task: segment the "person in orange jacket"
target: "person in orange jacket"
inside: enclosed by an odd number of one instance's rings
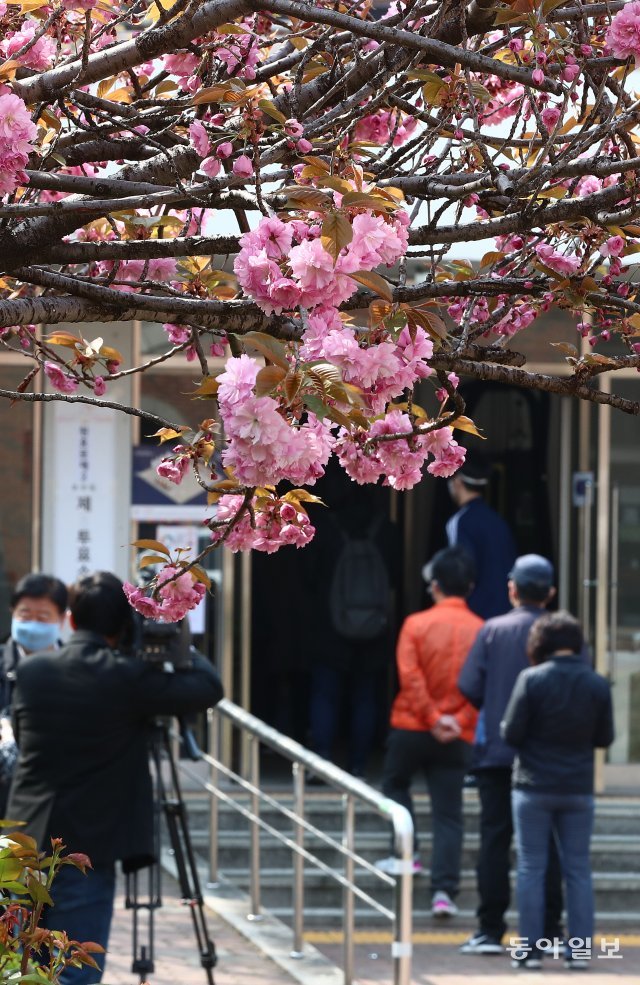
[[[422,572],[434,603],[429,609],[410,615],[401,628],[396,651],[399,689],[391,710],[390,730],[383,769],[382,793],[405,806],[413,814],[411,783],[416,774],[423,772],[431,800],[433,832],[431,863],[432,914],[437,917],[454,916],[458,911],[454,901],[458,891],[463,831],[462,794],[464,779],[470,764],[477,712],[456,687],[458,675],[483,621],[470,610],[465,600],[473,588],[475,573],[473,559],[460,547],[451,547],[437,552]],[[396,858],[388,858],[375,863],[381,871],[395,872]],[[422,872],[414,821],[414,873]]]

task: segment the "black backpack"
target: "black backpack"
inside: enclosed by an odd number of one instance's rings
[[[373,539],[380,525],[379,516],[362,537],[351,537],[342,529],[343,545],[336,564],[330,584],[329,603],[331,623],[336,633],[347,640],[358,641],[374,640],[381,636],[389,626],[390,588],[388,573],[380,551]]]

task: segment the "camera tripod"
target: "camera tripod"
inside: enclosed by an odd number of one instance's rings
[[[126,889],[125,908],[132,910],[132,972],[138,974],[141,985],[147,981],[147,976],[154,972],[154,913],[162,904],[160,862],[160,828],[161,816],[165,818],[171,849],[175,860],[181,897],[190,910],[195,938],[201,965],[205,971],[208,985],[214,985],[213,970],[217,960],[215,946],[208,934],[198,872],[189,830],[186,808],[181,792],[175,759],[171,747],[168,725],[161,721],[155,721],[152,726],[150,737],[150,755],[153,766],[155,790],[154,819],[156,861],[145,869],[126,873]],[[190,757],[195,760],[200,759],[200,753],[192,733],[180,723],[180,732]],[[146,911],[146,943],[141,942],[144,932],[140,925],[140,913]],[[146,899],[140,899],[139,889],[141,880],[146,882]],[[162,767],[165,760],[169,765],[168,779],[164,777]]]

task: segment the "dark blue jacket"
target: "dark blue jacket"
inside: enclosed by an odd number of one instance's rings
[[[514,686],[520,672],[529,666],[526,650],[528,634],[531,627],[545,610],[535,606],[520,606],[500,616],[488,620],[480,630],[464,664],[458,680],[458,689],[477,709],[482,709],[484,725],[483,741],[476,746],[474,768],[511,767],[516,751],[501,738],[500,726]]]
[[[446,529],[449,545],[462,547],[473,557],[476,567],[476,586],[467,601],[470,608],[485,620],[508,612],[510,607],[507,584],[509,574],[513,567],[516,557],[515,545],[508,526],[501,516],[488,506],[482,497],[475,497],[455,513],[447,522]]]
[[[614,738],[611,692],[608,682],[589,667],[580,655],[553,656],[541,665],[528,668],[519,675],[502,724],[502,734],[517,750],[513,782],[516,788],[544,792],[586,794],[593,793],[593,751],[595,747],[608,747]]]

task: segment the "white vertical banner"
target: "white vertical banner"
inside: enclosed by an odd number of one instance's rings
[[[97,570],[108,570],[124,579],[129,577],[131,535],[129,521],[131,486],[131,417],[112,409],[55,401],[44,405],[42,496],[42,570],[70,583]],[[128,404],[130,388],[120,381],[107,390],[106,398]],[[98,334],[93,327],[82,326],[82,334],[89,339]],[[122,351],[123,347],[119,337],[114,344]],[[106,326],[99,326],[102,334]]]

